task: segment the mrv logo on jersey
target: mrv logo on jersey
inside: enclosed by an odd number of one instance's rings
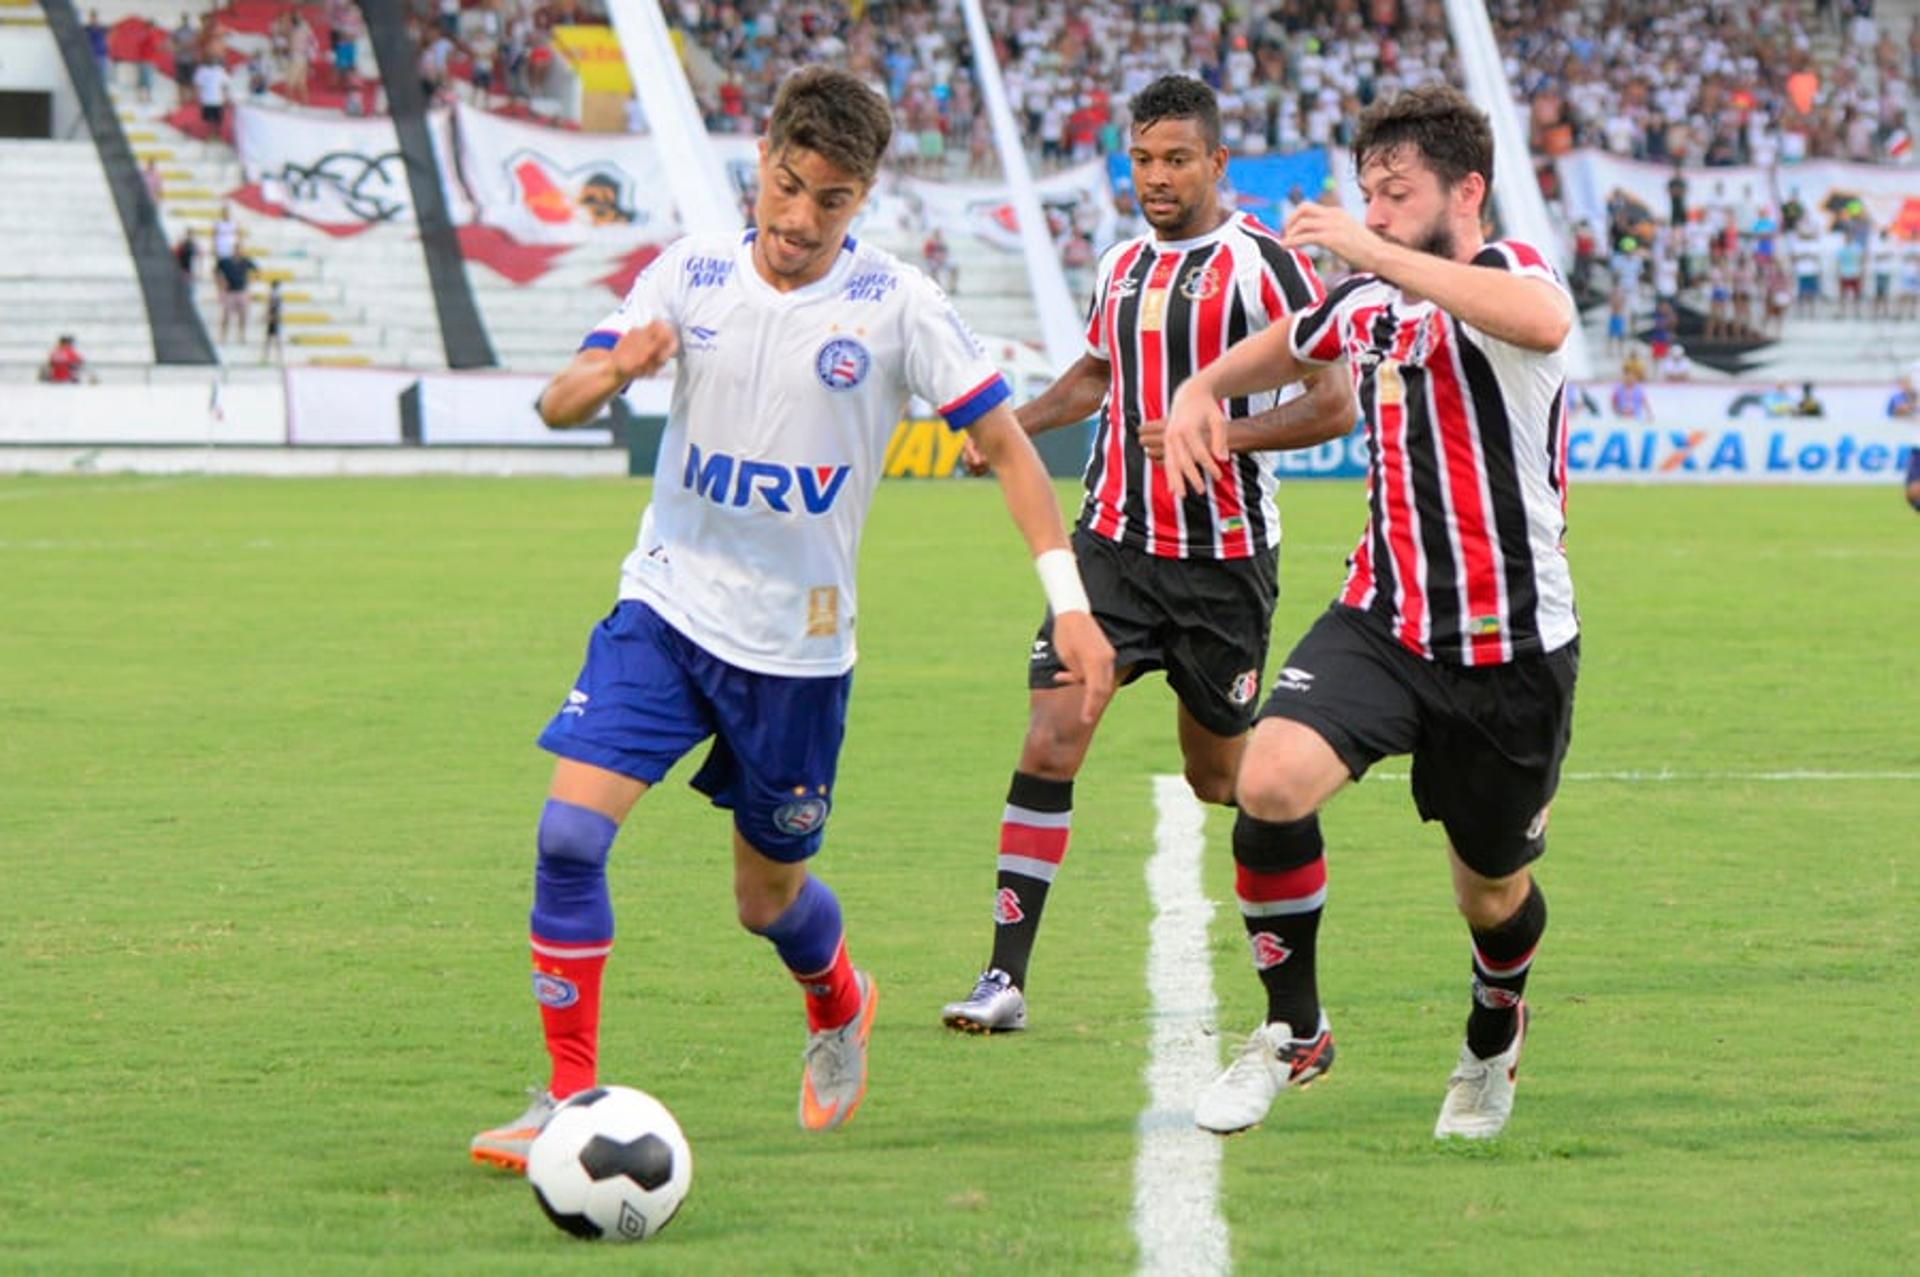
[[[850,465],[789,465],[734,457],[722,451],[704,455],[697,445],[689,445],[682,486],[716,504],[744,508],[757,499],[768,508],[781,513],[795,512],[790,499],[797,497],[801,510],[808,514],[821,515],[831,510],[851,471]]]

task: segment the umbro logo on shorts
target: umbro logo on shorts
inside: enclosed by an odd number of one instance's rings
[[[1274,686],[1274,691],[1283,691],[1305,693],[1309,692],[1315,677],[1313,673],[1289,665],[1281,670]]]

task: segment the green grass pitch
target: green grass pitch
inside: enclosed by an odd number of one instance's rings
[[[585,1247],[548,1226],[522,1183],[467,1164],[469,1133],[513,1114],[543,1069],[523,950],[534,824],[550,765],[530,740],[571,683],[589,625],[606,610],[646,487],[629,482],[501,480],[271,481],[111,477],[0,479],[0,1270],[210,1272],[1128,1273],[1133,1170],[1147,1043],[1145,860],[1152,850],[1151,774],[1178,770],[1172,699],[1157,676],[1120,695],[1079,784],[1074,840],[1035,959],[1030,1033],[991,1040],[949,1037],[936,1011],[967,988],[987,948],[996,823],[1024,720],[1023,662],[1040,595],[991,483],[883,484],[865,541],[861,664],[822,874],[843,897],[855,957],[882,981],[867,1107],[844,1133],[809,1138],[793,1120],[803,1030],[797,996],[765,945],[733,924],[725,821],[673,777],[645,800],[614,849],[619,942],[608,976],[603,1077],[655,1091],[678,1112],[697,1154],[694,1194],[663,1238],[639,1249]],[[1573,752],[1541,871],[1553,918],[1529,994],[1537,1011],[1513,1125],[1493,1147],[1438,1148],[1427,1138],[1464,1017],[1468,958],[1436,830],[1418,825],[1401,779],[1368,780],[1328,808],[1331,887],[1320,972],[1342,1054],[1331,1077],[1225,1147],[1221,1199],[1239,1272],[1915,1272],[1920,1260],[1920,665],[1920,523],[1889,490],[1588,488],[1574,492],[1571,548],[1586,631]],[[1352,485],[1288,485],[1276,660],[1333,593],[1362,512]],[[1260,1003],[1232,902],[1226,815],[1210,814],[1206,872],[1223,1049],[1254,1023]],[[1757,779],[1778,771],[1903,773],[1905,779]]]

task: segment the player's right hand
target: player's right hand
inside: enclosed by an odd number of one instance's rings
[[[1171,494],[1177,502],[1190,493],[1199,494],[1222,474],[1222,465],[1228,459],[1226,418],[1218,402],[1201,394],[1190,392],[1194,386],[1190,381],[1176,392],[1165,425],[1163,447]]]
[[[1065,668],[1055,675],[1056,682],[1063,685],[1078,684],[1083,687],[1082,719],[1089,724],[1098,722],[1115,690],[1115,653],[1097,622],[1087,612],[1073,611],[1055,615],[1053,627],[1053,643],[1057,657]]]
[[[968,434],[964,440],[960,458],[960,464],[967,475],[974,477],[984,476],[991,471],[991,465],[979,448],[972,435]]]
[[[646,324],[632,329],[623,334],[612,350],[613,364],[623,381],[651,377],[677,353],[677,334],[665,320],[656,319]]]

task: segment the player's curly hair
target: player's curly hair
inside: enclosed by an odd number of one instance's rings
[[[1137,130],[1166,119],[1190,119],[1195,120],[1210,151],[1221,144],[1221,124],[1218,102],[1214,91],[1202,81],[1184,75],[1170,74],[1159,77],[1129,99],[1128,107],[1133,129]]]
[[[1416,150],[1449,190],[1471,173],[1479,173],[1491,192],[1494,150],[1489,118],[1462,91],[1441,82],[1414,88],[1376,101],[1361,114],[1352,146],[1356,171],[1363,170],[1371,158],[1384,157],[1406,145]]]
[[[767,139],[769,150],[776,154],[791,146],[813,151],[848,174],[869,182],[875,177],[891,141],[893,125],[891,110],[885,99],[855,75],[833,67],[813,65],[792,72],[782,81],[768,124]]]

